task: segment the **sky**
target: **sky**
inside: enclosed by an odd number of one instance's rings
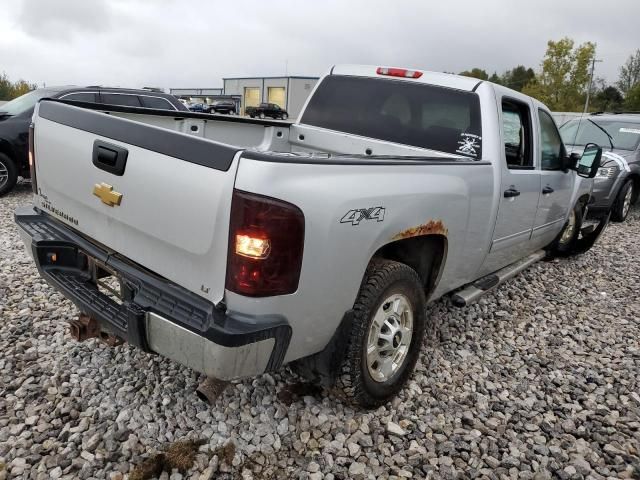
[[[612,83],[617,80],[620,67],[640,45],[640,0],[528,0],[449,0],[436,2],[428,0],[106,0],[0,0],[0,70],[14,80],[21,78],[40,85],[102,85],[128,87],[221,87],[223,77],[246,76],[301,75],[321,76],[334,64],[353,63],[419,68],[425,70],[456,72],[477,67],[500,73],[519,64],[539,70],[548,40],[569,36],[578,43],[589,41],[597,43],[597,56],[596,75]],[[597,9],[585,8],[586,4],[597,5]]]

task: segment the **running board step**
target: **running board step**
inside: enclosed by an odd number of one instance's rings
[[[546,255],[545,250],[540,250],[504,268],[477,280],[460,291],[452,295],[451,299],[454,306],[462,308],[475,302],[482,296],[491,291],[501,284],[505,282],[538,261],[543,259]]]

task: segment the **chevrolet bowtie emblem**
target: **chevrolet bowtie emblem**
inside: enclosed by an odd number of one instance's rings
[[[120,205],[122,198],[122,194],[114,191],[112,186],[105,183],[101,183],[99,184],[95,184],[93,191],[94,195],[100,198],[103,203],[111,207],[118,206]]]

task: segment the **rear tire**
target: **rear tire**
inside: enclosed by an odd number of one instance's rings
[[[264,113],[260,113],[259,116],[260,119],[265,119],[266,117]]]
[[[618,222],[623,222],[627,217],[635,195],[634,188],[634,184],[632,179],[628,179],[620,190],[612,208],[611,220]]]
[[[17,181],[18,175],[17,168],[13,161],[5,154],[0,153],[0,197],[10,192],[14,187]]]
[[[419,356],[426,325],[426,300],[423,286],[416,272],[405,264],[386,260],[374,260],[368,267],[353,310],[354,317],[345,354],[339,366],[336,384],[350,401],[366,408],[376,407],[386,403],[400,391],[411,374]]]

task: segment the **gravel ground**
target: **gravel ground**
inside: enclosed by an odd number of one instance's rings
[[[637,289],[640,276],[640,210],[636,207],[626,225],[612,225],[594,250],[578,258],[538,264],[471,308],[453,309],[445,299],[429,307],[431,318],[439,324],[440,338],[426,342],[423,356],[409,385],[392,404],[373,411],[359,411],[305,385],[289,372],[233,383],[212,408],[193,395],[199,375],[173,362],[123,346],[112,349],[95,342],[75,343],[66,332],[66,321],[78,315],[73,305],[43,282],[22,247],[12,220],[14,207],[30,200],[27,186],[0,200],[0,473],[0,478],[142,478],[140,464],[166,479],[253,478],[257,479],[420,478],[565,479],[640,478],[640,296]],[[187,451],[181,459],[196,462],[186,472],[159,470],[174,465],[156,454],[173,447],[184,438],[203,441],[176,445]]]

